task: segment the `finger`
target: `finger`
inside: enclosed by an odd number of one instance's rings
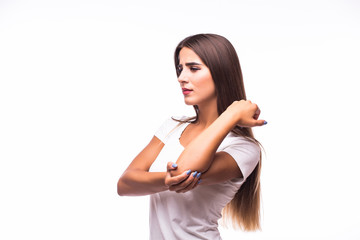
[[[171,177],[171,175],[169,171],[167,173],[165,181],[166,186],[170,186],[171,189],[171,186],[180,184],[181,183],[189,177],[191,170],[188,170],[177,176]],[[170,188],[169,190],[171,190]]]
[[[171,170],[175,170],[177,168],[177,164],[172,162],[168,162],[167,165],[167,171]]]
[[[200,173],[194,173],[195,176],[194,176],[193,180],[189,185],[182,189],[176,192],[180,193],[184,193],[189,191],[195,188],[197,184],[198,180],[196,176],[196,175]]]
[[[201,179],[200,180],[201,173],[198,173],[192,177],[194,177],[193,183],[189,184],[186,188],[181,191],[182,193],[192,190],[198,186],[199,182]]]
[[[256,121],[260,115],[261,112],[259,108],[258,107],[253,117]]]
[[[267,121],[263,120],[257,120],[254,122],[254,126],[262,126],[267,124]]]
[[[169,190],[178,192],[185,188],[190,184],[193,182],[194,178],[193,176],[195,172],[191,173],[188,172],[186,173],[188,177],[186,178],[188,179],[183,180],[181,183],[170,186]],[[196,173],[197,175],[197,172]]]
[[[186,180],[189,176],[190,175],[186,173],[188,172],[185,172],[177,176],[172,177],[170,173],[168,171],[166,179],[166,185],[170,187],[176,185],[180,184],[181,183]]]
[[[169,171],[166,172],[165,183],[164,181],[165,185],[165,186],[169,187],[172,183],[171,180],[171,176]]]
[[[197,176],[201,177],[201,173],[195,172],[193,172],[189,178],[188,185],[183,188],[176,191],[178,193],[184,193],[188,191],[193,189],[196,185],[198,181],[199,178]]]
[[[198,185],[200,178],[202,174],[200,171],[196,176],[196,178],[194,180],[194,185],[192,186],[192,190],[193,189]]]

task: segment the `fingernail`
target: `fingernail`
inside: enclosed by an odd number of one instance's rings
[[[188,176],[191,172],[191,170],[188,170],[186,173]]]
[[[201,173],[202,172],[198,173],[196,177],[199,178],[200,178],[201,174]]]
[[[198,182],[199,185],[202,181],[202,180],[201,178]]]
[[[197,171],[195,171],[193,175],[194,178],[197,174]]]
[[[264,121],[263,125],[266,125],[267,123],[267,121]]]
[[[175,164],[174,162],[172,165],[173,168],[176,168],[177,166],[176,162]]]

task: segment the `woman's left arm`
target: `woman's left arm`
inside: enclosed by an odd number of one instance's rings
[[[248,101],[240,100],[242,101],[236,101],[232,104],[207,128],[193,140],[188,145],[183,151],[176,162],[178,166],[178,169],[172,171],[172,175],[176,175],[180,174],[186,170],[189,169],[200,172],[206,172],[215,159],[224,159],[220,162],[225,162],[232,160],[236,164],[233,158],[229,154],[223,153],[215,153],[221,143],[229,132],[238,124],[241,126],[246,127],[260,126],[264,125],[265,121],[256,119],[259,117],[260,111],[257,105]],[[233,171],[231,167],[230,171]]]
[[[202,133],[189,143],[179,157],[176,162],[178,166],[177,169],[168,169],[172,177],[181,173],[186,169],[190,169],[202,173],[201,179],[203,184],[212,184],[236,178],[241,178],[243,175],[234,158],[226,152],[216,152],[219,146],[228,133],[238,124],[241,126],[246,127],[261,126],[265,124],[265,120],[258,120],[260,113],[258,106],[248,101],[240,100],[242,101],[236,101],[232,104],[206,129]],[[168,190],[180,192],[185,192],[190,190],[196,186],[196,184],[191,184],[189,185],[184,182],[170,187]]]

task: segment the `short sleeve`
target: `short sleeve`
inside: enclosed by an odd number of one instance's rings
[[[171,118],[170,118],[163,122],[163,123],[158,129],[155,133],[155,136],[165,144],[166,142],[167,137],[179,124],[179,122],[174,120]]]
[[[235,137],[231,143],[226,146],[225,147],[222,151],[226,152],[233,157],[241,171],[243,176],[243,181],[247,180],[246,179],[252,172],[254,170],[260,159],[260,155],[261,151],[259,146],[255,143],[245,139],[241,137]]]

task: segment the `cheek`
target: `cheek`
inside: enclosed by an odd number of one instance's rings
[[[199,87],[200,87],[208,94],[215,93],[215,86],[212,78],[210,74],[210,77],[209,74],[203,75],[199,82]]]

